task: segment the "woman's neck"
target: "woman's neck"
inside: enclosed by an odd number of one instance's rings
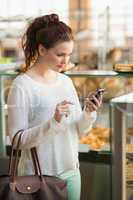
[[[32,71],[33,71],[40,76],[44,77],[46,74],[48,77],[49,72],[51,71],[44,62],[42,62],[39,60],[38,60],[32,65],[32,69],[31,67]]]
[[[41,82],[43,82],[52,83],[56,81],[57,77],[57,73],[54,71],[50,69],[45,67],[45,66],[38,63],[35,63],[26,73],[32,77],[32,78],[37,80]]]

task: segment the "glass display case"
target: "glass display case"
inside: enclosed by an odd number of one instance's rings
[[[93,70],[89,71],[73,71],[65,73],[72,79],[72,80],[76,88],[82,107],[83,107],[84,98],[91,92],[93,92],[98,88],[103,88],[105,89],[105,93],[103,97],[103,104],[99,110],[98,110],[96,123],[95,123],[93,128],[92,129],[88,134],[88,135],[80,139],[80,143],[83,144],[88,144],[87,148],[84,147],[86,146],[80,145],[81,149],[82,147],[83,146],[83,151],[87,150],[88,147],[90,151],[91,150],[98,151],[98,152],[103,151],[110,151],[111,149],[111,142],[110,144],[111,137],[110,120],[109,107],[109,103],[112,98],[127,94],[133,91],[133,72],[127,73],[118,73],[114,71],[96,70]]]
[[[72,71],[66,73],[72,80],[77,90],[78,95],[82,106],[84,97],[88,96],[88,93],[94,91],[98,88],[105,88],[106,92],[104,96],[103,103],[102,107],[98,110],[98,114],[97,119],[91,131],[88,132],[88,134],[80,139],[79,154],[81,174],[82,176],[82,183],[85,187],[82,187],[82,191],[81,200],[87,199],[94,200],[100,200],[98,199],[107,200],[114,200],[113,194],[112,163],[112,156],[116,154],[112,150],[112,135],[112,128],[110,124],[111,120],[110,109],[110,102],[112,98],[120,96],[124,94],[127,94],[133,91],[133,73],[121,73],[123,72],[118,73],[113,71],[108,71],[102,70],[100,71],[95,70],[91,71]],[[123,198],[119,200],[124,200]]]
[[[111,108],[111,119],[112,139],[112,199],[115,200],[132,200],[133,198],[133,91],[132,93],[116,98],[112,99],[110,106]]]
[[[17,73],[12,70],[11,69],[12,66],[13,68],[14,69],[13,65],[6,68],[4,65],[4,69],[0,64],[0,156],[6,156],[6,144],[5,146],[6,142],[7,130],[7,124],[6,119],[7,115],[6,110],[6,101],[8,93],[9,90],[13,79],[17,76]],[[9,71],[10,68],[11,71]]]

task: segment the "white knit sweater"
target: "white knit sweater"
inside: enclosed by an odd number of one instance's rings
[[[21,159],[19,165],[19,174],[23,175],[26,174],[33,174],[34,172],[30,152],[30,148],[36,146],[43,174],[54,175],[58,175],[70,169],[74,169],[78,168],[79,164],[78,157],[78,151],[79,137],[83,134],[87,133],[91,127],[96,118],[96,112],[88,113],[82,110],[77,96],[76,91],[70,78],[63,74],[57,72],[57,81],[53,84],[44,84],[36,81],[26,74],[22,74],[16,77],[13,83],[8,96],[8,122],[9,134],[11,139],[18,130],[23,129],[25,130],[22,136],[21,149],[25,149],[22,153]],[[56,122],[53,116],[55,111],[56,105],[64,100],[72,101],[73,105],[70,105],[70,115],[67,117],[63,117],[60,123]]]

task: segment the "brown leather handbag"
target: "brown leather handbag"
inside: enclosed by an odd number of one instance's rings
[[[1,175],[0,178],[0,200],[67,200],[67,186],[66,181],[63,180],[57,177],[53,176],[42,175],[41,169],[37,153],[36,148],[32,148],[31,151],[32,159],[35,171],[35,175],[22,176],[18,176],[17,173],[18,165],[20,154],[19,155],[20,150],[19,145],[20,147],[21,138],[23,130],[19,130],[15,135],[12,142],[12,147],[9,165],[9,171],[8,175]],[[18,137],[16,148],[14,148],[14,141],[16,140],[16,136],[18,136],[17,139]]]

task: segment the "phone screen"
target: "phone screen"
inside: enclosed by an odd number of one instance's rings
[[[105,91],[105,89],[98,89],[96,92],[95,97],[97,98],[101,97],[99,96],[102,95]]]

